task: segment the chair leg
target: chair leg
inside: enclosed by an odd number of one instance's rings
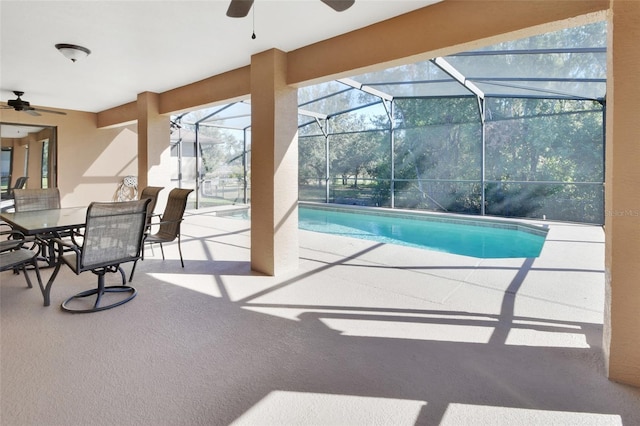
[[[28,288],[32,288],[33,287],[29,276],[26,269],[26,265],[24,262],[21,266],[21,267],[23,274],[25,277],[28,287]],[[17,270],[14,270],[14,274],[15,272]]]
[[[164,254],[163,247],[162,243],[159,243],[161,250],[163,260],[165,260],[165,256]]]
[[[133,278],[135,270],[138,260],[136,260],[133,265],[129,279],[129,282],[131,282]]]
[[[178,246],[179,252],[182,268],[184,268],[184,263],[181,248],[181,243],[180,234],[178,234]]]
[[[34,257],[32,260],[33,269],[35,270],[37,280],[42,293],[44,294],[45,291],[42,280],[38,264],[37,263],[37,258]],[[24,272],[26,277],[27,274],[26,269]]]

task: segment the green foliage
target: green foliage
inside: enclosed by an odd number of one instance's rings
[[[532,185],[504,184],[490,183],[485,186],[486,213],[490,215],[509,217],[541,217],[541,214],[536,214],[544,204],[545,200],[561,189],[556,186],[551,186],[542,184]]]
[[[487,99],[485,185],[485,212],[491,215],[525,217],[540,217],[596,223],[601,220],[602,198],[600,185],[603,180],[603,116],[600,104],[589,101],[518,98]],[[414,99],[396,100],[396,124],[394,132],[394,179],[395,205],[399,207],[476,214],[481,212],[482,128],[477,101],[472,98],[440,99]],[[389,206],[391,197],[390,135],[388,131],[360,131],[366,124],[362,115],[340,115],[333,127],[341,131],[329,136],[331,182],[336,178],[335,202]],[[323,185],[325,176],[324,136],[304,139],[300,145],[300,169]],[[385,124],[383,115],[370,120],[382,128]],[[360,187],[363,180],[375,182],[365,189]],[[348,187],[361,191],[359,195],[345,192]],[[571,183],[586,183],[577,189]]]
[[[298,148],[299,152],[299,158],[305,161],[300,161],[299,170],[300,184],[307,184],[312,183],[308,180],[315,180],[318,186],[323,185],[326,175],[326,146],[324,136],[314,136],[312,137],[303,137],[299,138]],[[335,158],[336,152],[330,151],[330,160]]]

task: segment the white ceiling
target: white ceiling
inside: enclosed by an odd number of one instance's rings
[[[172,1],[154,0],[132,1],[101,0],[62,1],[0,0],[0,101],[14,100],[13,90],[25,91],[23,98],[34,106],[97,112],[134,101],[138,94],[146,91],[161,92],[250,64],[251,55],[272,48],[289,51],[432,4],[441,0],[359,0],[348,10],[339,14],[318,0],[257,0],[247,18],[226,18],[227,0]],[[71,43],[89,48],[93,53],[88,57],[73,64],[54,48],[55,43]],[[256,39],[251,39],[254,19]]]
[[[13,138],[20,139],[28,136],[29,133],[37,133],[45,128],[43,127],[16,125],[0,124],[0,137],[5,138]]]

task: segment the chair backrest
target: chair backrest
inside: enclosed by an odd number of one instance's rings
[[[94,202],[89,205],[87,213],[79,265],[81,271],[91,270],[111,265],[115,265],[136,260],[141,256],[141,249],[146,222],[147,206],[151,200],[147,199],[123,202]]]
[[[53,209],[58,209],[61,207],[60,202],[60,194],[58,188],[50,188],[46,189],[14,189],[14,203],[15,211],[18,212]]]
[[[13,187],[13,189],[24,189],[28,178],[27,176],[22,176],[17,178],[15,183]]]
[[[175,188],[170,191],[165,209],[161,218],[161,221],[158,233],[166,237],[176,238],[180,231],[180,223],[182,220],[186,207],[188,197],[191,192],[193,192],[193,189],[187,189]]]
[[[23,189],[26,185],[28,178],[27,176],[22,176],[17,178],[15,182],[13,187],[8,188],[7,193],[9,197],[9,198],[13,197],[15,188],[16,189]]]
[[[155,207],[157,203],[158,194],[164,187],[147,186],[143,189],[140,194],[140,200],[147,198],[151,200],[147,208],[147,222],[149,223],[153,214]]]

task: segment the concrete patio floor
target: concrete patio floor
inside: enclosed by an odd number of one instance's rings
[[[43,307],[39,289],[26,289],[24,277],[2,272],[0,289],[1,425],[574,425],[640,425],[640,390],[607,380],[602,349],[602,329],[604,298],[604,236],[601,227],[553,223],[540,257],[533,259],[481,259],[300,231],[300,269],[279,277],[262,276],[250,270],[250,222],[220,217],[199,210],[187,213],[183,229],[184,270],[180,266],[176,244],[165,246],[165,262],[157,248],[138,264],[133,284],[140,294],[131,302],[103,313],[75,315],[62,312],[58,306],[66,297],[96,285],[93,274],[75,276],[65,267],[51,290],[52,306]],[[45,280],[52,271],[42,270]]]

